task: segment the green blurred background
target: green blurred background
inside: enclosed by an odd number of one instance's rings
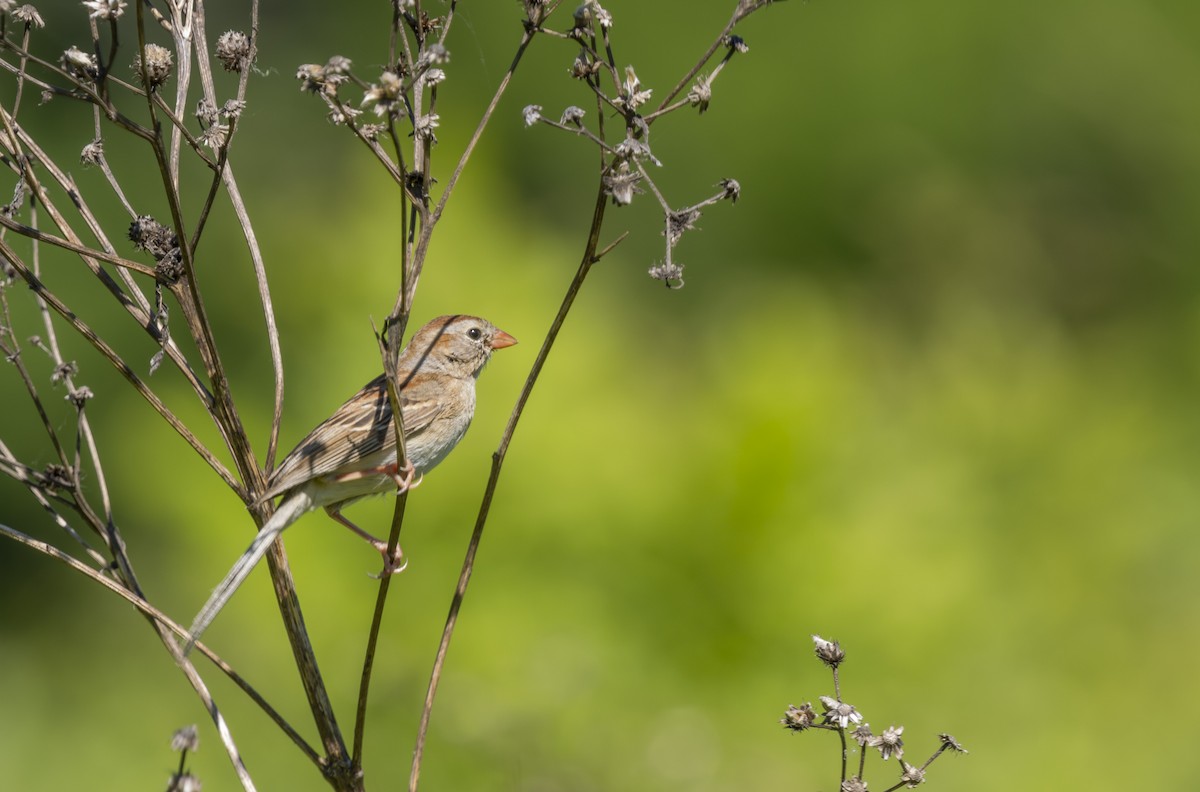
[[[825,733],[790,736],[777,723],[784,709],[832,691],[808,637],[815,632],[844,643],[843,694],[876,729],[904,724],[908,759],[921,762],[946,730],[972,751],[932,766],[932,789],[1194,788],[1200,763],[1167,729],[1198,714],[1200,453],[1200,222],[1200,5],[1183,0],[966,3],[955,0],[781,2],[740,28],[751,47],[720,75],[708,114],[681,113],[653,127],[660,183],[676,206],[704,198],[722,176],[741,180],[743,199],[711,208],[676,253],[687,266],[687,288],[668,292],[644,273],[663,254],[652,196],[610,213],[606,240],[629,228],[633,235],[592,273],[514,439],[434,715],[422,788],[523,790],[837,789],[837,739]],[[488,368],[472,433],[411,499],[403,542],[412,566],[393,583],[369,714],[365,769],[373,789],[403,785],[432,657],[497,439],[580,254],[592,202],[594,153],[578,139],[519,121],[524,104],[593,106],[566,73],[575,50],[545,38],[532,47],[436,236],[413,321],[448,312],[479,312],[523,341]],[[291,79],[297,65],[343,53],[369,78],[385,58],[387,3],[357,8],[266,2],[258,67],[233,157],[268,262],[288,375],[283,451],[379,369],[369,324],[386,316],[396,288],[397,194],[365,152]],[[24,547],[0,543],[0,762],[6,789],[161,789],[176,760],[167,745],[174,728],[198,721],[203,747],[190,764],[209,790],[236,786],[204,711],[141,618],[118,599]],[[82,342],[62,331],[67,354],[78,358],[120,523],[148,593],[169,613],[186,622],[249,539],[252,527],[238,501]],[[323,517],[308,517],[286,542],[325,677],[349,732],[379,559]],[[269,365],[245,254],[225,210],[201,250],[200,269],[241,408],[262,454],[271,411]],[[436,152],[442,183],[519,36],[517,2],[459,3]],[[611,0],[616,56],[661,97],[727,19],[733,0]],[[266,578],[260,570],[211,629],[210,642],[315,741]],[[303,757],[216,672],[208,675],[261,790],[325,788]],[[154,351],[66,257],[51,257],[49,279],[142,370]],[[37,465],[51,460],[11,370],[0,381],[4,440]],[[66,163],[91,137],[89,115],[58,100],[23,116],[56,134]],[[143,150],[110,135],[109,154],[147,212],[165,215]],[[0,521],[62,542],[25,491],[2,480]],[[176,375],[164,369],[150,381],[211,443],[216,437]],[[87,40],[82,10],[63,2],[60,19],[40,34],[49,50]],[[384,533],[392,500],[378,499],[351,511],[360,524]],[[225,8],[210,11],[209,34],[246,26],[245,18]],[[897,769],[871,759],[870,788],[887,789]],[[86,195],[103,195],[99,173],[77,173]],[[194,172],[193,212],[206,182]],[[30,355],[46,389],[49,365]]]

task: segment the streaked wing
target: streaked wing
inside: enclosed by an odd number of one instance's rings
[[[392,412],[388,398],[385,376],[381,375],[365,386],[299,443],[272,473],[264,499],[273,498],[311,479],[330,474],[348,472],[357,468],[361,460],[394,448]],[[433,399],[414,401],[401,392],[405,437],[412,437],[429,426],[443,408]]]

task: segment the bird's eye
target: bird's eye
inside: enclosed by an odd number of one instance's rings
[[[471,327],[467,332],[468,337],[473,340],[479,340],[482,336],[482,331],[477,327]]]

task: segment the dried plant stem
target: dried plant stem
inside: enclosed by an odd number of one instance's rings
[[[40,541],[6,525],[0,523],[0,533],[64,564],[126,600],[160,628],[175,636],[186,637],[188,631],[136,593],[50,544]],[[195,646],[276,723],[310,761],[319,766],[322,758],[285,719],[242,677],[218,655],[201,642]],[[236,747],[220,714],[202,682],[197,690],[214,720],[236,768],[240,768],[239,779],[245,774],[245,781],[249,782]],[[176,660],[183,666],[191,667],[191,663],[181,655]],[[168,637],[167,643],[173,646],[176,642]],[[248,786],[242,785],[247,789],[254,789],[251,781]]]
[[[449,646],[472,573],[476,556],[488,518],[508,448],[521,415],[568,314],[592,267],[599,259],[596,253],[605,212],[607,197],[602,186],[598,190],[591,226],[579,267],[570,284],[539,351],[502,435],[499,445],[492,458],[491,470],[437,651],[422,711],[409,779],[409,792],[416,792],[433,705]]]

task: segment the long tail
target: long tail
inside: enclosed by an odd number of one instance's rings
[[[300,490],[290,495],[283,501],[270,519],[263,527],[244,554],[237,560],[223,580],[215,589],[207,602],[196,616],[189,630],[190,636],[183,650],[185,656],[190,652],[203,633],[262,558],[278,536],[289,526],[314,506],[313,500],[307,492]]]

